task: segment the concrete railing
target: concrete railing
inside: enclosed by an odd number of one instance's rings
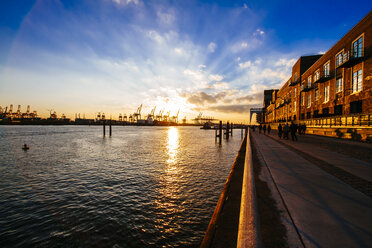
[[[234,172],[236,167],[239,154],[243,150],[245,142],[247,139],[247,132],[245,137],[241,144],[239,151],[239,152],[236,157],[225,184],[221,194],[214,212],[211,219],[204,237],[200,247],[203,248],[207,248],[212,247],[213,238],[214,238],[216,231],[217,226],[217,222],[221,215],[227,196],[227,192],[230,186],[232,178],[232,176]]]
[[[254,175],[253,166],[251,145],[250,144],[250,134],[248,129],[247,136],[245,161],[244,165],[243,182],[241,200],[238,235],[237,246],[239,248],[245,248],[262,247],[258,215],[258,211],[256,195]]]

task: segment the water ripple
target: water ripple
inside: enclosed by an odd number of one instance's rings
[[[134,247],[195,247],[199,246],[240,144],[241,140],[234,137],[220,147],[214,143],[214,133],[191,127],[113,127],[113,137],[101,138],[102,127],[70,126],[0,126],[0,247]],[[32,148],[26,152],[19,148],[26,142]]]

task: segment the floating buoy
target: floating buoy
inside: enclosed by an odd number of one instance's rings
[[[27,150],[31,148],[26,144],[23,144],[25,145],[22,147],[23,150]]]

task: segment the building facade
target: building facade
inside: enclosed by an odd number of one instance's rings
[[[366,122],[369,126],[371,122],[372,106],[372,61],[371,56],[372,34],[372,12],[370,12],[329,50],[324,55],[304,56],[299,59],[294,65],[292,69],[292,77],[278,90],[273,90],[271,104],[265,107],[265,122],[271,123],[287,121],[294,121],[302,123],[311,120],[329,119],[335,125],[339,122],[348,122],[351,120],[354,124],[354,118],[348,119],[346,117],[357,116],[359,124]]]

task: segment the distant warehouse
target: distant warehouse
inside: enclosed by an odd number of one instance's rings
[[[372,12],[370,12],[329,50],[324,55],[304,56],[300,57],[292,68],[292,77],[278,90],[265,91],[264,109],[262,121],[266,123],[275,123],[293,121],[315,127],[340,127],[347,126],[372,127],[372,64],[371,55],[372,33]]]

